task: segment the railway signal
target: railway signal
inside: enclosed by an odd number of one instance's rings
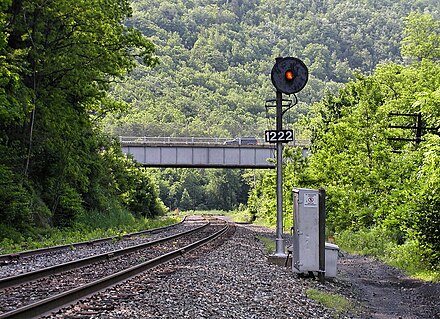
[[[271,79],[273,84],[277,90],[283,93],[288,94],[293,94],[298,92],[302,90],[305,86],[308,80],[308,70],[306,66],[300,59],[291,57],[287,57],[285,58],[278,58],[271,72]]]
[[[282,126],[283,106],[283,101],[282,94],[294,94],[302,90],[305,86],[308,80],[308,70],[306,66],[300,59],[292,57],[278,57],[272,69],[271,74],[271,80],[276,90],[276,130],[270,130],[265,132],[265,138],[271,142],[276,142],[277,148],[277,166],[276,164],[277,174],[276,190],[277,198],[277,216],[276,239],[276,249],[275,256],[286,256],[283,235],[282,188],[282,161],[283,143],[287,141],[285,137],[289,134],[287,130],[283,130]],[[292,138],[293,140],[293,131]]]

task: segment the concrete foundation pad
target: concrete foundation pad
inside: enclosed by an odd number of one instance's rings
[[[292,266],[292,259],[290,255],[283,257],[272,255],[271,255],[267,257],[269,263],[279,266],[291,268]],[[286,263],[287,260],[287,265]]]

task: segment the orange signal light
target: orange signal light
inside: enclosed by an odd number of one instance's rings
[[[291,70],[287,70],[285,73],[285,77],[287,81],[292,81],[294,79],[295,75],[293,71]]]

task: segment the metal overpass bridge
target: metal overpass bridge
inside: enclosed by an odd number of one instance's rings
[[[205,168],[275,168],[275,144],[270,144],[257,139],[251,142],[238,139],[216,138],[176,137],[133,137],[119,136],[123,153],[127,154],[131,154],[135,161],[149,167],[182,167]],[[289,145],[304,145],[306,141],[297,141]],[[306,156],[306,150],[303,150],[303,156]]]

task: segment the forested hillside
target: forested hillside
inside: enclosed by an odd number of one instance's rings
[[[126,23],[137,28],[153,41],[161,64],[152,70],[141,67],[136,68],[128,80],[113,87],[113,95],[135,106],[126,113],[109,119],[110,131],[116,135],[179,136],[263,136],[263,132],[269,125],[265,117],[265,99],[275,98],[269,75],[276,56],[293,56],[304,60],[310,71],[309,84],[298,95],[300,104],[285,117],[287,122],[296,122],[298,115],[307,113],[310,102],[317,101],[322,98],[326,89],[334,92],[352,76],[354,69],[366,74],[371,73],[380,61],[402,61],[399,49],[403,33],[403,19],[412,11],[438,12],[438,1],[382,0],[308,0],[304,1],[272,0],[190,0],[134,0],[133,5],[133,16]]]

